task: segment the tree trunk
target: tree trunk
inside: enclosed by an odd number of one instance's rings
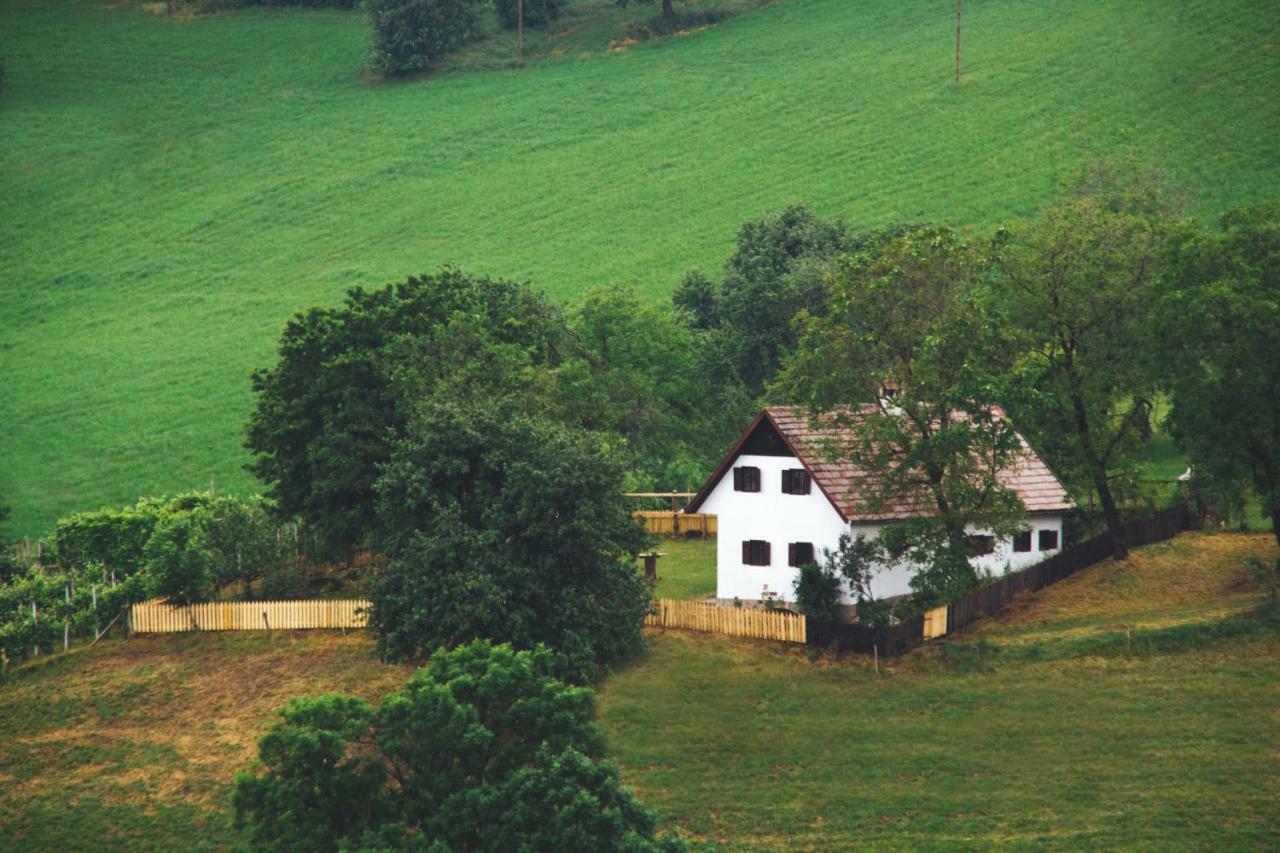
[[[1094,469],[1094,483],[1099,496],[1112,545],[1113,557],[1118,560],[1126,559],[1128,554],[1126,545],[1122,535],[1122,523],[1117,505],[1106,478],[1105,470]]]
[[[674,16],[673,0],[662,0],[662,13],[663,17],[669,18]]]
[[[1272,507],[1270,514],[1273,527],[1273,534],[1279,546],[1280,544],[1280,501]]]

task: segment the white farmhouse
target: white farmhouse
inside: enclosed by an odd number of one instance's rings
[[[813,426],[805,408],[773,406],[761,412],[685,509],[718,516],[717,598],[724,601],[794,600],[793,585],[798,565],[821,560],[824,549],[836,549],[840,535],[846,531],[874,538],[882,527],[923,511],[911,501],[870,514],[861,507],[867,475],[848,462],[832,462],[828,448],[844,443],[847,433],[837,426]],[[1017,462],[999,476],[1004,484],[1015,491],[1028,511],[1024,532],[1000,542],[980,531],[971,531],[976,549],[975,566],[997,575],[1038,562],[1061,548],[1063,513],[1073,506],[1063,486],[1024,440]],[[910,594],[911,565],[897,564],[883,567],[873,578],[870,589],[877,599]]]

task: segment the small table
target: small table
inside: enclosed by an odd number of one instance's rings
[[[644,561],[645,579],[651,581],[657,581],[656,568],[657,559],[661,557],[666,556],[666,552],[660,552],[655,551],[637,554]]]

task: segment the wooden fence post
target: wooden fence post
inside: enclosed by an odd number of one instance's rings
[[[38,608],[34,599],[31,603],[32,609],[33,624],[35,636],[34,649],[34,656],[37,657],[40,655],[40,651],[38,639]]]

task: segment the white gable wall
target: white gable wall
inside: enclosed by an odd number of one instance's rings
[[[788,567],[788,542],[812,542],[819,558],[823,548],[834,548],[846,524],[817,485],[812,483],[809,495],[782,494],[782,471],[803,467],[795,457],[743,455],[733,462],[733,467],[750,466],[759,468],[761,473],[761,492],[734,492],[734,477],[730,468],[697,511],[717,515],[717,598],[724,599],[758,600],[773,592],[784,601],[794,600],[793,585],[796,569]],[[747,566],[742,563],[742,542],[746,540],[763,540],[771,543],[771,566]]]
[[[793,585],[797,570],[787,565],[789,542],[811,542],[820,561],[824,549],[836,549],[841,533],[849,528],[815,482],[808,495],[790,495],[781,492],[782,470],[803,467],[795,457],[743,455],[735,461],[699,508],[699,512],[717,515],[717,599],[752,601],[774,597],[786,601],[794,601]],[[998,541],[994,553],[974,559],[977,569],[997,575],[1042,561],[1058,551],[1039,551],[1039,530],[1056,530],[1062,545],[1062,518],[1060,514],[1030,516],[1026,524],[1032,529],[1031,552],[1013,552],[1011,540]],[[910,594],[911,565],[899,564],[879,570],[872,579],[872,593],[878,599]],[[771,566],[749,566],[742,563],[742,542],[748,540],[763,540],[771,543]],[[732,467],[753,466],[761,471],[761,492],[735,492]],[[874,538],[883,525],[854,522],[852,532]]]

